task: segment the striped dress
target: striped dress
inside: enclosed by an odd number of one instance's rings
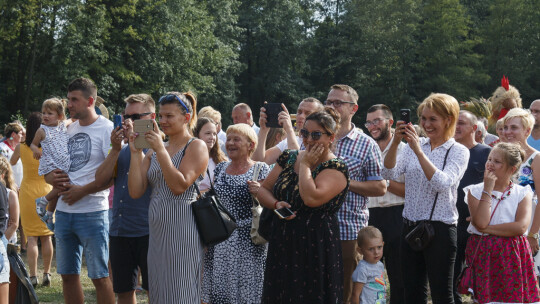
[[[203,255],[203,248],[195,222],[190,203],[196,199],[196,191],[193,185],[182,194],[178,196],[173,194],[166,184],[159,164],[154,153],[152,157],[147,176],[153,190],[149,210],[149,232],[148,271],[150,302],[167,304],[172,303],[200,303],[201,295],[201,267]],[[171,158],[173,165],[178,168],[185,151],[181,150]],[[202,179],[202,175],[195,181],[199,184]]]

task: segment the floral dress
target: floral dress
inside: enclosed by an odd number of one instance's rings
[[[517,183],[523,186],[529,185],[533,192],[533,207],[532,211],[531,226],[533,220],[537,203],[537,196],[535,190],[535,183],[533,177],[532,163],[534,159],[539,152],[535,151],[526,161],[524,161],[520,167],[519,172]],[[540,254],[537,254],[534,258],[534,267],[536,276],[540,276]]]
[[[338,157],[322,163],[311,173],[314,179],[322,170],[331,169],[337,170],[344,174],[348,181],[345,189],[327,203],[317,208],[312,208],[305,205],[299,193],[298,176],[294,169],[294,165],[297,159],[298,151],[290,150],[285,150],[276,163],[283,168],[274,186],[273,193],[277,200],[288,202],[297,213],[295,218],[291,220],[283,220],[275,216],[272,221],[267,260],[264,278],[264,286],[262,303],[322,303],[343,303],[343,269],[339,227],[336,213],[342,205],[348,191],[349,181],[348,169],[344,161]]]

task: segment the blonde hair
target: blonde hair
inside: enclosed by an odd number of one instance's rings
[[[0,175],[4,175],[3,179],[1,181],[6,187],[14,191],[17,191],[17,186],[14,180],[12,168],[9,162],[6,157],[2,156],[0,156]]]
[[[450,123],[449,127],[445,130],[444,135],[444,139],[447,140],[453,137],[456,128],[457,120],[459,116],[460,109],[459,104],[455,98],[447,94],[441,93],[431,93],[419,106],[417,112],[418,117],[420,117],[424,109],[427,108],[434,111],[439,115],[446,119],[450,119]]]
[[[382,234],[380,230],[373,226],[368,226],[363,228],[358,232],[357,241],[358,247],[362,247],[366,240],[373,239],[379,239],[379,237],[382,241],[383,237]]]
[[[522,124],[524,128],[524,129],[529,130],[528,135],[529,135],[534,125],[535,121],[534,117],[532,115],[529,110],[527,110],[520,108],[512,108],[506,115],[503,119],[505,125],[510,119],[515,118],[520,118]]]
[[[221,113],[210,106],[206,106],[202,108],[201,108],[197,115],[200,117],[206,117],[210,118],[218,124],[221,124],[221,120],[222,118]]]
[[[192,135],[192,131],[196,125],[197,117],[197,100],[194,94],[190,91],[182,93],[178,92],[169,92],[165,95],[161,97],[163,98],[167,95],[176,95],[186,106],[187,110],[176,100],[172,100],[166,99],[162,101],[160,100],[160,105],[171,104],[176,104],[183,114],[190,114],[190,119],[188,123],[188,130]]]
[[[42,108],[42,112],[44,109],[48,109],[52,111],[56,112],[61,119],[65,119],[65,115],[66,101],[62,99],[56,98],[49,98],[43,102]]]
[[[496,125],[496,129],[497,129],[504,126],[504,118],[500,118],[502,119],[497,120]]]
[[[155,102],[152,97],[148,94],[147,94],[141,93],[143,94],[133,94],[129,95],[125,100],[124,98],[124,102],[128,104],[138,103],[143,104],[147,107],[150,112],[155,113]]]
[[[331,86],[331,90],[339,90],[343,91],[347,93],[351,99],[351,101],[355,103],[356,105],[358,102],[358,97],[359,99],[357,92],[351,87],[347,85],[341,84],[335,84]]]
[[[227,128],[226,134],[228,135],[232,133],[236,133],[246,137],[247,138],[249,142],[254,144],[252,149],[249,152],[249,156],[251,157],[258,143],[258,137],[256,133],[253,129],[252,127],[247,124],[241,123],[237,124],[231,125]]]
[[[508,166],[518,168],[525,159],[525,152],[519,144],[501,142],[494,146],[492,151],[499,150],[503,152],[505,160]]]
[[[21,124],[14,122],[7,124],[4,130],[4,134],[8,139],[11,135],[12,137],[12,133],[18,133],[23,130],[23,128]]]

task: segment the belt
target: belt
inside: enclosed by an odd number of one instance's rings
[[[403,220],[404,224],[405,224],[411,227],[414,226],[415,226],[421,221],[412,221],[405,218],[403,218]]]

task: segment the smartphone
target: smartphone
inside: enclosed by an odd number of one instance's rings
[[[406,124],[410,123],[410,116],[411,110],[409,109],[400,109],[400,120],[405,122]]]
[[[144,136],[147,131],[154,130],[154,127],[153,120],[149,119],[144,120],[143,119],[139,120],[134,120],[133,125],[134,132],[138,133],[138,134],[134,141],[135,147],[138,149],[144,149],[151,148],[149,143],[146,141],[145,136]]]
[[[266,110],[267,119],[266,126],[270,128],[284,128],[279,124],[278,117],[279,113],[283,110],[281,104],[282,103],[267,103],[263,105]]]
[[[117,114],[113,115],[114,130],[115,129],[119,127],[122,127],[122,116]]]
[[[286,207],[282,207],[284,208],[276,209],[273,211],[282,219],[284,219],[290,216],[294,215],[294,212],[288,208]]]

